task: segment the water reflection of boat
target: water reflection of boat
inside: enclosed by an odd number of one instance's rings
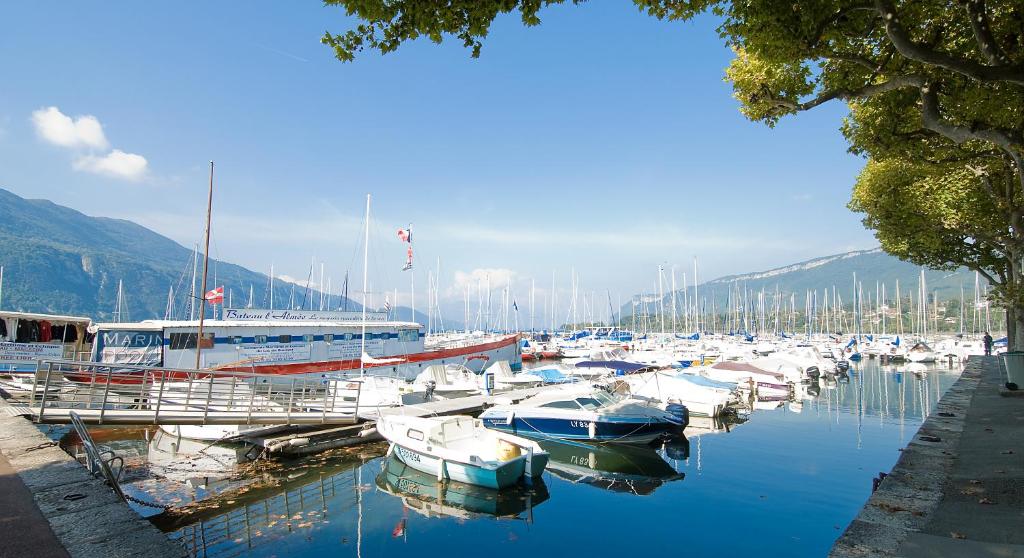
[[[672,481],[684,479],[685,474],[676,471],[654,448],[643,446],[588,444],[576,442],[545,441],[540,443],[551,455],[547,469],[560,478],[576,483],[583,483],[617,492],[629,492],[639,495],[651,494],[662,485]]]
[[[387,493],[400,498],[407,508],[428,517],[440,516],[467,519],[482,516],[532,520],[532,508],[545,501],[550,497],[542,478],[535,479],[531,487],[519,486],[498,490],[456,482],[439,483],[436,477],[414,469],[393,456],[385,459],[384,469],[376,478],[377,487]]]
[[[743,416],[734,416],[727,419],[720,418],[700,417],[692,417],[683,434],[688,438],[713,434],[724,433],[728,433],[737,426],[745,423],[748,419]],[[775,402],[776,407],[782,404],[782,402]]]
[[[249,456],[252,447],[238,444],[213,444],[167,433],[161,429],[156,429],[149,443],[147,457],[147,465],[152,473],[170,480],[197,486],[197,482],[204,485],[211,480],[226,478],[235,475],[237,465],[250,461]]]
[[[192,556],[204,556],[203,548],[191,548],[190,544],[214,545],[219,542],[229,541],[244,533],[247,538],[257,531],[288,527],[286,519],[297,513],[308,515],[313,512],[342,511],[351,507],[360,488],[354,472],[366,462],[362,458],[333,460],[327,464],[299,461],[289,467],[273,468],[261,475],[256,475],[256,482],[238,486],[236,490],[224,491],[209,498],[179,506],[148,519],[163,531],[172,534],[171,538],[186,542]]]

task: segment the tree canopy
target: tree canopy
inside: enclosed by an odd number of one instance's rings
[[[1017,0],[665,0],[633,0],[641,12],[667,22],[687,20],[709,11],[719,19],[719,34],[736,55],[725,72],[744,116],[773,127],[780,119],[834,101],[846,101],[851,111],[840,127],[852,152],[868,159],[856,183],[849,207],[862,214],[886,251],[914,263],[940,268],[965,265],[982,273],[994,284],[994,293],[1008,308],[1008,323],[1020,324],[1016,345],[1024,348],[1024,235],[1021,230],[1024,200],[1024,2]],[[437,43],[449,36],[462,41],[473,57],[480,56],[491,23],[502,14],[516,14],[525,25],[538,25],[543,8],[564,0],[325,0],[363,21],[342,34],[325,33],[323,40],[341,61],[350,61],[365,48],[388,54],[407,41],[425,37]]]

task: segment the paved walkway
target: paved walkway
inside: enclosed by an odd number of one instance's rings
[[[68,554],[51,529],[49,524],[36,506],[32,494],[18,476],[5,457],[0,453],[0,542],[0,558],[24,558],[30,556],[40,558],[69,558]]]
[[[80,464],[52,442],[29,421],[6,411],[10,405],[0,397],[0,527],[0,558],[50,557],[71,558],[181,558],[185,556],[185,548],[167,537],[123,502],[103,481],[93,476]]]
[[[833,549],[832,556],[981,557],[1024,557],[1024,397],[1003,397],[999,392],[1006,378],[998,357],[976,357],[971,359],[961,378],[949,391],[903,453],[898,463]]]

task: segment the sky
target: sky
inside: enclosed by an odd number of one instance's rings
[[[542,300],[553,282],[563,298],[576,272],[580,291],[604,292],[613,300],[654,289],[660,265],[691,277],[695,257],[701,279],[764,269],[878,244],[846,205],[863,160],[848,154],[839,129],[847,107],[835,103],[783,121],[773,129],[744,119],[723,76],[732,54],[717,35],[711,16],[688,22],[661,22],[642,14],[627,0],[545,8],[538,27],[524,28],[515,14],[498,17],[478,60],[452,38],[439,45],[421,39],[385,56],[366,50],[352,63],[340,63],[319,40],[325,30],[341,33],[356,24],[341,9],[310,2],[78,2],[56,6],[40,2],[5,3],[0,14],[0,186],[24,197],[49,199],[91,215],[127,218],[189,246],[201,240],[210,160],[216,165],[211,256],[281,276],[306,279],[313,260],[317,282],[322,261],[336,291],[347,269],[360,281],[365,195],[371,194],[370,291],[400,291],[398,303],[406,305],[411,281],[397,229],[412,222],[418,307],[425,303],[425,285],[441,259],[438,291],[442,304],[457,305],[489,275],[493,289],[509,280],[516,299],[526,301],[532,280]]]

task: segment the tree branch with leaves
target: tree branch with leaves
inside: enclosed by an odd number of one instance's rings
[[[852,152],[868,159],[854,187],[850,208],[864,214],[864,224],[874,230],[885,251],[908,261],[944,270],[966,265],[993,283],[993,296],[1007,308],[1011,347],[1024,348],[1024,233],[1021,229],[1024,200],[1024,4],[1019,0],[958,0],[954,3],[901,0],[790,0],[633,0],[640,12],[671,24],[709,13],[719,20],[718,32],[736,54],[726,73],[744,116],[767,125],[836,100],[849,104],[850,114],[840,126]],[[341,61],[351,61],[363,49],[391,53],[403,43],[425,37],[440,44],[448,36],[457,38],[478,57],[494,19],[515,13],[526,26],[538,26],[543,9],[554,4],[581,4],[580,0],[326,0],[363,22],[342,34],[325,33],[323,40]]]

